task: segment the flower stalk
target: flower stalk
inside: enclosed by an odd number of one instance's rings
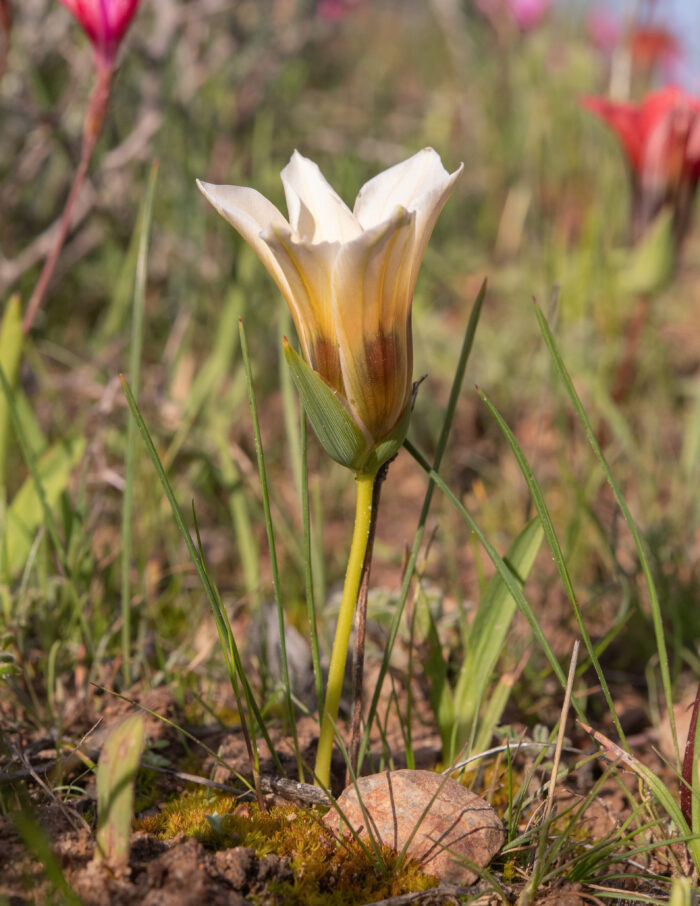
[[[117,52],[121,42],[137,10],[140,0],[60,0],[77,19],[92,44],[95,62],[96,81],[90,96],[84,122],[80,158],[76,172],[58,224],[57,233],[27,307],[23,320],[23,331],[25,335],[29,333],[39,310],[70,228],[73,209],[85,181],[96,144],[101,133],[109,99]],[[1,12],[7,5],[0,0],[0,21],[4,21]]]
[[[80,159],[72,184],[61,215],[55,240],[42,268],[39,278],[31,296],[23,320],[23,331],[26,336],[30,332],[42,302],[70,228],[73,210],[86,178],[97,141],[101,132],[109,97],[113,70],[111,66],[99,66],[97,70],[97,80],[90,96],[84,123]]]
[[[0,0],[0,79],[5,72],[10,46],[12,23],[12,14],[8,0]]]
[[[341,602],[331,656],[315,769],[316,781],[325,788],[330,788],[330,769],[333,744],[355,608],[362,578],[372,519],[373,490],[375,473],[357,473],[356,478],[356,503],[354,527]]]

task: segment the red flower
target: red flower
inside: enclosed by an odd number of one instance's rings
[[[643,69],[651,69],[658,62],[664,63],[680,55],[680,48],[674,35],[662,27],[638,25],[631,29],[627,37],[627,42],[633,61]]]
[[[599,97],[586,97],[582,99],[583,106],[601,118],[616,134],[627,156],[633,188],[633,213],[635,234],[639,235],[665,204],[673,204],[677,238],[681,238],[687,228],[691,204],[700,176],[700,99],[673,85],[646,95],[640,104],[613,101]]]
[[[99,61],[108,65],[113,63],[120,43],[129,26],[139,4],[140,0],[60,0],[76,17],[92,43]]]

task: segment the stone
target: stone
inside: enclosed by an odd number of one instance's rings
[[[505,834],[501,820],[487,802],[454,780],[430,771],[396,770],[359,778],[356,786],[347,787],[336,801],[347,821],[361,838],[368,839],[367,823],[358,799],[358,790],[374,840],[400,853],[413,833],[406,853],[419,862],[423,871],[445,881],[463,885],[471,885],[479,877],[460,858],[484,868],[504,844]],[[337,834],[350,832],[336,809],[332,809],[323,819],[329,829]]]

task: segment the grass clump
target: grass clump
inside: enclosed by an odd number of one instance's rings
[[[377,865],[357,841],[348,839],[338,842],[322,823],[320,813],[292,804],[274,806],[262,813],[255,803],[241,804],[235,797],[198,790],[185,793],[170,802],[156,815],[136,820],[136,828],[148,831],[161,839],[169,839],[181,833],[194,837],[209,848],[219,850],[237,846],[251,847],[260,858],[270,854],[288,858],[294,877],[293,881],[274,883],[274,894],[285,904],[307,904],[311,906],[351,906],[436,887],[437,879],[421,871],[417,861],[406,861],[397,869],[398,855],[386,846],[378,847],[381,863]]]

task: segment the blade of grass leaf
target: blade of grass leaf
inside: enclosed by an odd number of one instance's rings
[[[233,366],[238,340],[238,319],[244,303],[243,294],[238,287],[233,287],[228,293],[216,326],[214,343],[206,360],[196,373],[187,397],[181,422],[163,457],[164,468],[168,470],[190,434],[193,425],[203,410],[213,401],[220,405],[217,390],[229,374],[234,376],[234,383],[240,380],[240,374],[234,370]]]
[[[228,674],[241,716],[241,725],[244,731],[253,770],[256,778],[259,774],[259,762],[257,747],[251,747],[250,730],[254,733],[254,725],[251,717],[250,729],[245,726],[244,711],[241,704],[237,677],[241,680],[249,714],[253,715],[270,749],[272,755],[280,771],[285,773],[275,752],[245,673],[238,648],[227,615],[211,582],[204,564],[195,546],[169,481],[166,475],[152,439],[128,384],[122,375],[122,385],[129,405],[172,510],[175,521],[185,543],[213,613],[225,659]]]
[[[122,508],[121,541],[121,612],[122,620],[121,637],[124,681],[127,688],[131,685],[131,585],[130,581],[132,546],[132,517],[136,452],[137,427],[131,411],[128,416],[125,464],[125,483]],[[158,162],[154,161],[151,168],[145,197],[142,205],[137,228],[138,236],[138,246],[133,295],[129,368],[129,375],[134,396],[138,401],[140,386],[140,372],[143,341],[143,328],[150,233],[156,182],[158,173]]]
[[[286,361],[282,355],[279,359],[279,376],[282,400],[283,420],[287,448],[294,481],[298,496],[302,496],[302,474],[303,470],[301,442],[298,429],[298,414],[299,406],[290,369],[287,365]],[[280,338],[284,336],[289,336],[292,329],[291,317],[286,306],[282,312]]]
[[[392,620],[373,696],[368,711],[366,727],[357,762],[362,765],[364,755],[369,745],[369,736],[378,705],[384,680],[389,667],[392,652],[412,581],[415,567],[422,542],[427,518],[430,508],[435,486],[431,479],[426,490],[413,543]],[[474,302],[467,325],[436,449],[433,466],[435,472],[439,470],[449,437],[469,357],[473,344],[487,288],[487,281],[484,280]]]
[[[651,791],[656,799],[676,826],[687,842],[688,848],[695,864],[696,870],[700,869],[700,835],[694,835],[688,826],[683,815],[681,808],[674,798],[674,794],[654,772],[635,757],[614,743],[598,731],[595,730],[579,719],[580,726],[600,744],[603,756],[608,760],[619,761],[629,767],[638,775]]]
[[[24,338],[22,330],[22,314],[19,294],[11,296],[5,307],[0,326],[0,361],[8,378],[8,381],[14,392],[17,382]],[[8,405],[4,397],[0,401],[0,489],[6,494],[6,471],[9,431]]]
[[[518,906],[527,906],[534,898],[551,856],[551,849],[548,853],[548,841],[549,831],[552,821],[552,812],[554,805],[554,798],[558,777],[558,772],[567,720],[576,674],[576,668],[580,643],[577,639],[573,646],[564,699],[561,711],[547,799],[537,843],[535,859],[526,885],[518,900]],[[560,841],[556,840],[554,846],[560,845]]]
[[[108,694],[130,704],[162,722],[176,731],[200,748],[219,765],[227,770],[249,790],[254,790],[248,780],[236,771],[218,754],[201,739],[165,716],[147,707],[134,699],[94,682],[89,683],[103,693]]]
[[[11,813],[11,820],[28,849],[42,865],[49,881],[55,890],[60,893],[66,906],[83,906],[83,902],[68,883],[62,871],[59,863],[51,848],[49,838],[33,816],[26,811]]]
[[[468,743],[468,753],[473,750],[479,716],[489,680],[503,651],[509,627],[516,612],[516,603],[497,573],[489,582],[482,597],[469,633],[466,654],[455,686],[454,695],[455,722],[451,749],[442,756],[451,761]],[[537,519],[532,519],[520,532],[510,546],[504,560],[521,584],[525,582],[533,566],[543,538],[543,530]]]
[[[70,578],[71,572],[67,559],[65,547],[60,537],[50,506],[49,506],[37,463],[25,436],[22,424],[19,418],[14,402],[12,390],[3,368],[0,363],[0,381],[6,400],[13,427],[21,449],[24,460],[33,481],[40,503],[44,519],[44,524],[52,541],[61,566],[66,577]]]
[[[561,357],[546,319],[539,306],[535,302],[535,312],[542,333],[562,383],[573,405],[587,438],[613,492],[633,538],[648,591],[664,692],[672,734],[677,766],[680,772],[681,761],[673,708],[673,699],[668,658],[659,599],[643,541],[631,513],[615,479],[599,444],[594,431],[564,363]]]
[[[214,439],[219,455],[219,465],[224,489],[227,494],[228,508],[234,533],[235,545],[242,569],[247,599],[250,603],[252,613],[260,609],[260,564],[257,540],[253,527],[249,503],[245,491],[245,485],[237,466],[228,448],[228,439],[229,423],[228,418],[212,420],[211,427],[214,434]]]
[[[320,658],[320,653],[315,601],[311,522],[310,513],[308,463],[308,436],[305,411],[300,406],[300,430],[301,502],[303,529],[304,533],[305,591],[312,657],[318,713],[322,714],[323,700],[323,679]]]
[[[282,674],[289,727],[292,732],[299,780],[304,781],[303,766],[298,738],[289,674],[285,635],[284,609],[281,591],[273,522],[270,504],[270,496],[258,415],[253,386],[252,372],[243,322],[239,318],[239,333],[241,349],[247,381],[251,414],[253,425],[260,484],[261,488],[265,521],[278,621]]]
[[[564,688],[566,684],[566,678],[529,605],[524,596],[516,578],[461,502],[415,447],[409,441],[405,441],[404,446],[422,468],[429,474],[431,479],[446,495],[478,538],[487,554],[530,625],[532,630],[548,660],[553,671]],[[574,706],[581,717],[579,705],[574,701]]]
[[[585,625],[568,569],[541,487],[537,481],[520,445],[502,416],[483,391],[477,388],[478,393],[494,418],[505,437],[514,455],[526,482],[565,591],[574,612],[581,635],[589,655],[590,661],[593,665],[616,729],[624,747],[628,748],[626,738],[618,717],[615,705],[592,641]]]

